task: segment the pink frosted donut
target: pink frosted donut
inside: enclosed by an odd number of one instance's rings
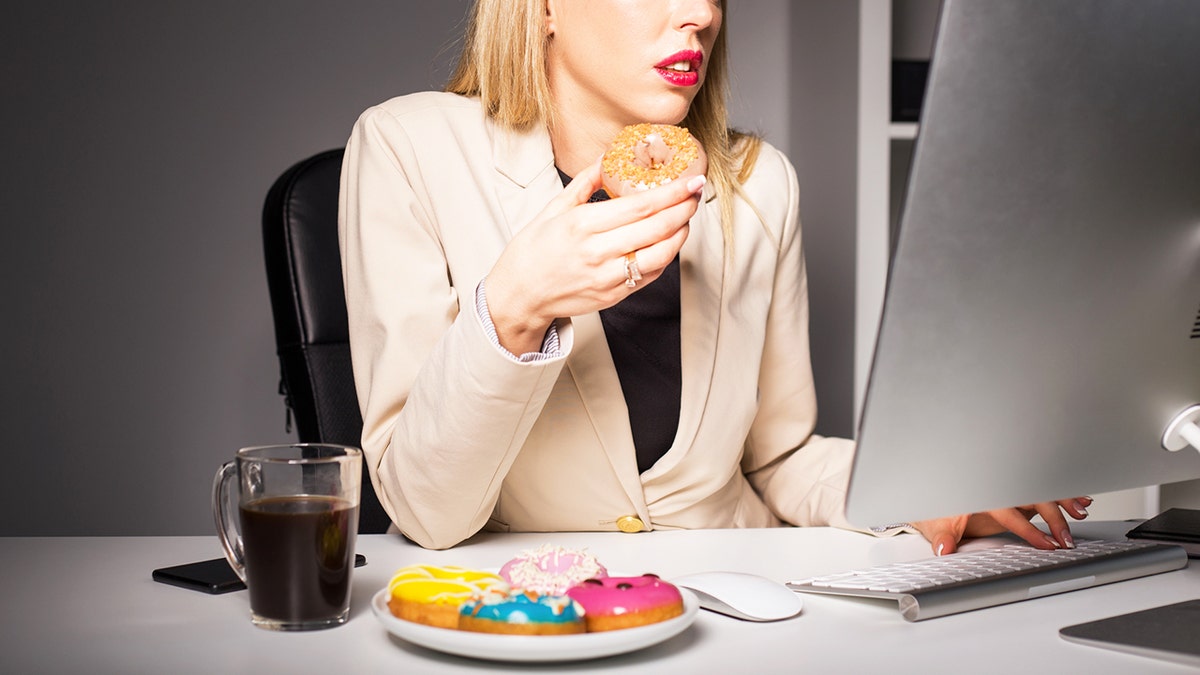
[[[678,126],[643,123],[624,127],[618,134],[602,159],[603,185],[610,197],[617,197],[663,185],[677,179],[705,174],[707,170],[707,158],[703,148],[687,130]]]
[[[652,574],[646,574],[638,577],[612,577],[588,579],[568,590],[567,595],[584,607],[584,615],[589,632],[613,630],[641,626],[667,620],[683,614],[683,600],[678,588]]]
[[[607,576],[607,571],[594,556],[584,551],[545,544],[536,549],[525,551],[503,565],[499,572],[500,576],[515,588],[550,595],[562,595],[571,587],[588,578],[602,578]]]

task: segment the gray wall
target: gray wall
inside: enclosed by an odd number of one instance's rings
[[[858,162],[859,3],[840,0],[809,0],[791,5],[787,23],[790,30],[789,76],[790,150],[801,188],[800,211],[803,227],[810,294],[810,330],[812,361],[820,413],[819,433],[847,437],[854,436],[855,282]]]
[[[5,277],[2,384],[6,459],[0,534],[192,534],[212,532],[208,498],[213,471],[240,446],[287,440],[263,265],[259,221],[264,196],[273,179],[291,163],[311,153],[343,145],[358,112],[389,95],[439,85],[466,2],[216,0],[200,3],[149,0],[87,3],[50,0],[7,10],[0,47],[0,90],[5,93],[0,125],[7,163],[2,201],[6,235],[1,255]]]
[[[241,445],[287,441],[261,251],[259,220],[263,196],[275,177],[298,158],[343,144],[355,117],[367,106],[396,94],[439,87],[447,74],[466,1],[353,0],[337,4],[312,0],[186,3],[144,0],[86,3],[51,0],[10,9],[0,30],[0,137],[9,160],[0,201],[7,231],[0,254],[4,283],[0,408],[4,429],[6,487],[0,494],[0,535],[204,534],[212,531],[208,496],[213,471]],[[788,67],[795,58],[787,0],[731,0],[729,17],[734,58],[734,120],[797,156]],[[836,391],[821,410],[834,421],[851,416],[849,358],[839,352],[853,343],[852,306],[826,292],[852,280],[852,225],[847,218],[813,215],[809,248],[816,274],[834,281],[813,290],[814,314],[822,314],[813,345],[822,386]],[[798,165],[802,178],[819,176],[821,163],[854,151],[835,142]]]

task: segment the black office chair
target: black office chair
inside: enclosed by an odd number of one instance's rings
[[[340,171],[344,149],[321,152],[292,166],[277,179],[266,197],[262,222],[265,262],[281,372],[280,393],[284,396],[289,420],[294,420],[300,441],[361,446],[362,421],[354,386],[348,338],[348,327],[337,232],[337,219]],[[391,523],[373,489],[364,463],[359,533],[383,533]]]

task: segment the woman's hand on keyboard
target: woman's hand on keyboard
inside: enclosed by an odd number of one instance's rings
[[[965,538],[988,536],[1007,531],[1014,533],[1036,548],[1047,550],[1059,548],[1075,548],[1065,514],[1078,521],[1088,516],[1086,508],[1094,501],[1088,496],[1070,499],[945,518],[916,522],[911,525],[929,540],[936,555],[943,555],[955,552],[960,541]],[[1045,533],[1029,521],[1036,515],[1040,515],[1049,527],[1051,534]]]

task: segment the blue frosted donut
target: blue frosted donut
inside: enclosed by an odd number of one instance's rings
[[[503,597],[486,597],[466,602],[460,607],[458,629],[477,632],[530,635],[548,635],[582,633],[586,630],[582,607],[571,598],[560,595],[541,595],[530,592],[514,591]]]

